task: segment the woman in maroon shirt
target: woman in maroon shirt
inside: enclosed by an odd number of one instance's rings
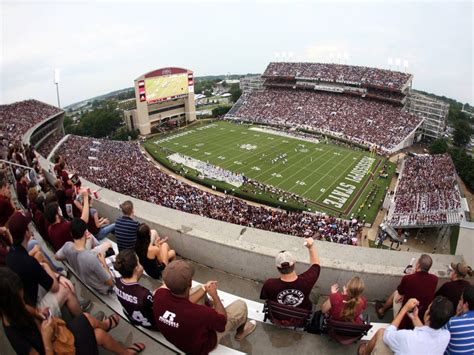
[[[321,308],[322,312],[329,316],[332,319],[339,321],[354,322],[352,323],[364,324],[363,319],[360,317],[362,313],[366,308],[367,302],[364,296],[362,296],[365,286],[363,280],[358,277],[353,277],[343,288],[342,293],[339,293],[339,286],[335,284],[331,286],[331,293],[328,299],[324,303]]]

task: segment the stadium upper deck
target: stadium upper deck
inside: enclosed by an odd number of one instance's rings
[[[0,105],[0,137],[11,143],[18,141],[20,141],[29,128],[51,117],[57,115],[65,111],[58,108],[36,100],[26,100],[14,103],[7,105]]]
[[[281,78],[302,79],[333,83],[340,83],[364,87],[370,87],[385,90],[399,92],[403,92],[409,87],[412,78],[411,74],[382,69],[348,65],[321,63],[297,63],[271,62],[266,69],[262,77],[270,79]]]
[[[403,110],[408,89],[411,85],[412,74],[372,68],[333,64],[311,63],[287,63],[279,62],[269,64],[262,77],[265,78],[264,89],[244,94],[229,112],[227,118],[259,123],[280,125],[312,130],[354,142],[369,147],[376,146],[380,152],[391,154],[413,144],[417,130],[424,120]]]

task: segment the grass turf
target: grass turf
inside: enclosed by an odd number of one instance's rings
[[[370,152],[352,149],[329,143],[315,143],[253,130],[253,126],[241,125],[221,121],[206,125],[188,128],[178,132],[185,135],[172,134],[167,136],[168,140],[159,142],[164,137],[154,136],[145,143],[145,149],[161,162],[173,151],[198,159],[234,172],[241,173],[250,178],[298,195],[310,200],[307,207],[312,211],[322,211],[348,218],[352,213],[370,222],[374,219],[395,168],[388,162],[388,179],[378,178],[378,172],[386,161],[376,155],[369,169],[375,176],[372,181],[369,174],[365,174],[360,182],[348,181],[347,179],[351,172],[364,157],[370,157]],[[286,153],[287,162],[283,163],[283,158],[272,164],[273,159]],[[336,201],[339,197],[340,206],[327,201]],[[347,190],[348,185],[354,187]],[[246,190],[244,185],[240,190]]]

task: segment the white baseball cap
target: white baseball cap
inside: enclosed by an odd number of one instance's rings
[[[288,251],[282,251],[277,254],[275,261],[276,267],[281,268],[290,266],[290,267],[294,265],[295,263],[295,259],[292,254]],[[284,265],[287,264],[289,265]]]

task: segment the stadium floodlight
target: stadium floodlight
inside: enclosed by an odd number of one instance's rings
[[[390,57],[389,56],[388,61],[389,68],[390,70],[393,64],[393,59]]]
[[[288,61],[292,61],[293,55],[293,53],[292,52],[288,52]]]
[[[344,56],[343,54],[344,60],[344,64],[348,64],[348,59],[349,57],[347,52],[344,52]]]
[[[400,69],[401,64],[401,60],[400,58],[396,58],[395,61],[395,63],[398,69]]]
[[[406,60],[403,60],[403,65],[405,72],[407,71],[408,67],[408,60],[404,59]]]
[[[59,109],[61,107],[60,104],[59,88],[60,74],[60,70],[56,68],[54,71],[54,83],[56,86],[57,97],[58,105]]]
[[[276,52],[274,53],[276,54],[274,54],[276,62],[278,62],[280,59],[280,53]]]
[[[338,51],[336,57],[337,55],[337,63],[340,64],[341,64],[342,54],[339,52]]]

